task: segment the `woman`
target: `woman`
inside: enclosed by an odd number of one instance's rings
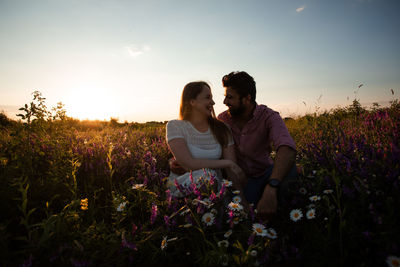
[[[189,83],[185,86],[182,94],[180,110],[180,120],[172,120],[168,122],[166,132],[167,141],[171,151],[179,165],[183,167],[187,172],[182,175],[171,172],[169,177],[168,186],[172,193],[176,196],[181,195],[175,184],[181,185],[186,188],[191,182],[191,175],[195,183],[201,177],[210,174],[215,177],[220,182],[222,178],[220,169],[225,169],[228,175],[233,180],[234,186],[236,181],[244,181],[244,173],[236,163],[232,136],[227,126],[222,122],[216,119],[213,107],[215,103],[212,98],[211,90],[209,85],[202,81]]]

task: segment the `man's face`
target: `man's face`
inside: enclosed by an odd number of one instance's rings
[[[245,111],[245,107],[243,104],[242,99],[236,91],[230,87],[226,87],[225,90],[225,98],[223,103],[228,107],[229,114],[233,117],[237,117],[241,115]]]

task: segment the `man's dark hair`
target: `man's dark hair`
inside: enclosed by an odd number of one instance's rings
[[[252,76],[251,76],[247,73],[243,71],[235,71],[237,72],[232,72],[226,75],[222,78],[222,81],[223,87],[230,87],[236,91],[239,95],[241,98],[245,97],[248,95],[252,96],[251,97],[251,101],[255,103],[256,95],[256,85],[254,80]]]

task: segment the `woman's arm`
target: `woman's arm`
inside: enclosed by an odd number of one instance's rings
[[[179,164],[184,168],[188,170],[195,170],[203,168],[219,169],[222,168],[230,168],[234,167],[235,163],[230,159],[221,159],[217,160],[211,159],[199,159],[193,158],[190,152],[184,139],[182,138],[176,138],[168,142],[169,147],[172,153]]]

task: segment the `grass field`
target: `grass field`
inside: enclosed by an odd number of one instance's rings
[[[0,113],[0,258],[3,266],[198,266],[398,266],[400,254],[399,206],[400,202],[400,104],[394,99],[389,107],[362,108],[356,100],[348,107],[286,120],[286,124],[298,147],[297,163],[300,176],[299,186],[280,208],[276,217],[263,225],[254,211],[244,213],[239,200],[228,181],[219,191],[212,177],[190,187],[185,198],[174,198],[167,189],[165,178],[169,173],[168,160],[171,156],[165,141],[165,123],[122,124],[114,120],[107,122],[82,122],[66,117],[62,105],[49,112],[41,95],[37,93],[33,101],[21,110],[21,121],[17,122]]]

